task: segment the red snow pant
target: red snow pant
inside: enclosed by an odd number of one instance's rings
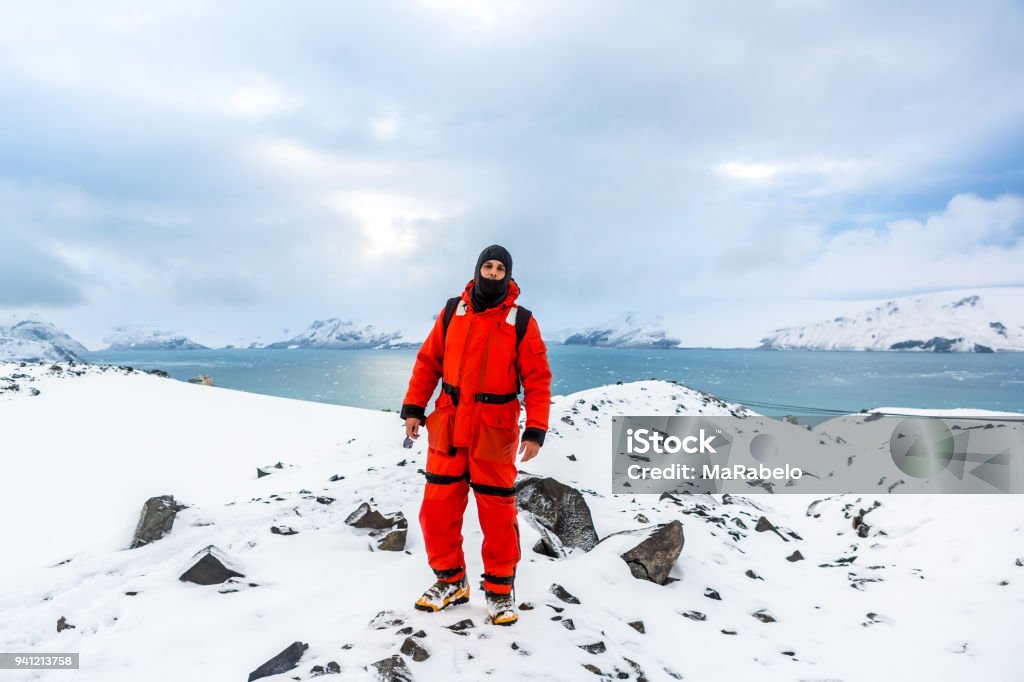
[[[484,537],[482,549],[484,589],[497,593],[508,593],[512,590],[516,567],[521,557],[521,551],[514,485],[517,473],[515,462],[496,462],[468,456],[468,448],[456,448],[454,455],[428,447],[425,490],[419,517],[429,564],[438,578],[448,582],[460,580],[466,573],[462,542],[462,524],[470,487],[474,490],[480,524]]]

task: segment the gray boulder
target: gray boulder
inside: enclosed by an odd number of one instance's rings
[[[187,508],[187,506],[175,503],[173,495],[164,495],[148,499],[144,504],[130,547],[132,549],[143,546],[159,539],[171,531],[177,512]]]
[[[517,481],[515,486],[517,502],[519,509],[529,512],[539,527],[541,539],[533,549],[539,553],[556,558],[566,557],[570,549],[591,550],[598,542],[598,536],[594,527],[590,510],[582,493],[574,488],[549,477],[524,477]]]
[[[682,525],[677,519],[669,523],[660,525],[643,541],[620,556],[627,564],[634,577],[651,581],[664,586],[670,581],[669,574],[679,556],[684,545],[684,535]]]

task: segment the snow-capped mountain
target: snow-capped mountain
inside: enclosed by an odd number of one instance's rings
[[[581,345],[614,348],[677,348],[681,340],[668,335],[662,327],[662,316],[643,317],[635,312],[627,312],[603,324],[580,331],[567,330],[553,335],[567,345]]]
[[[114,328],[114,333],[104,338],[103,342],[109,345],[107,350],[116,351],[147,350],[204,350],[209,347],[197,343],[183,335],[172,331],[164,331],[143,327],[122,326]]]
[[[761,340],[760,348],[770,350],[886,350],[987,352],[1024,350],[1024,288],[992,288],[983,290],[946,292],[904,297],[886,301],[853,316],[843,316],[807,325],[778,329]]]
[[[325,320],[316,320],[306,330],[286,341],[281,341],[267,344],[263,347],[270,349],[311,348],[328,349],[367,349],[392,347],[402,341],[401,332],[386,332],[378,330],[371,324],[360,325],[349,319],[330,318]],[[251,345],[248,347],[261,347]]]
[[[75,360],[89,351],[84,346],[69,335],[52,324],[36,317],[18,321],[12,320],[7,324],[0,324],[0,360],[13,361],[47,362]]]
[[[26,388],[0,396],[0,422],[18,424],[5,432],[5,448],[38,455],[6,459],[0,495],[11,514],[0,515],[0,533],[11,547],[0,567],[0,651],[80,653],[79,682],[249,679],[283,648],[291,652],[272,678],[310,680],[332,670],[340,680],[740,680],[1012,680],[1020,671],[1018,620],[1024,592],[1024,550],[1019,540],[1019,503],[1014,495],[770,495],[754,485],[747,494],[646,495],[610,493],[612,414],[735,414],[743,408],[677,384],[652,381],[597,388],[553,399],[549,436],[538,458],[520,467],[521,481],[540,476],[575,490],[598,542],[551,556],[542,511],[520,500],[521,560],[514,589],[521,621],[509,628],[490,626],[478,585],[482,536],[476,513],[468,509],[462,533],[472,589],[469,602],[435,614],[416,611],[412,602],[433,580],[416,517],[423,494],[426,438],[403,450],[401,423],[393,413],[299,401],[171,381],[124,368],[81,366],[73,372],[0,366],[0,378],[15,371]],[[664,582],[640,578],[623,556],[657,528],[681,531]],[[373,533],[352,523],[365,503],[380,511],[379,522],[404,516],[403,548],[383,549]],[[169,494],[162,536],[136,545],[144,502]],[[199,557],[212,556],[233,572],[202,584],[184,578]],[[36,670],[24,679],[67,680],[64,671]],[[168,414],[190,428],[165,429]]]

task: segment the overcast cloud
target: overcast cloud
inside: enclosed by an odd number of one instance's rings
[[[548,330],[594,324],[626,310],[665,314],[688,345],[746,343],[781,325],[810,321],[809,299],[871,299],[947,289],[1024,284],[1024,6],[1017,2],[838,3],[819,0],[734,3],[632,2],[239,2],[67,3],[42,1],[0,9],[0,314],[39,313],[94,349],[115,325],[153,325],[213,346],[257,337],[277,340],[321,317],[351,317],[417,334],[470,277],[478,250],[494,241],[509,247],[525,304]],[[700,323],[702,310],[720,311],[714,330]]]

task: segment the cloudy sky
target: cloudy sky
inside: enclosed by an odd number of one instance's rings
[[[410,0],[406,2],[57,2],[0,5],[0,315],[42,315],[94,349],[115,325],[137,325],[176,330],[208,345],[287,337],[320,317],[351,317],[417,335],[470,278],[478,251],[494,241],[509,247],[525,305],[551,330],[597,323],[627,310],[661,314],[687,345],[752,343],[774,327],[816,319],[852,302],[940,290],[1024,285],[1024,5],[1018,2],[651,2]]]

